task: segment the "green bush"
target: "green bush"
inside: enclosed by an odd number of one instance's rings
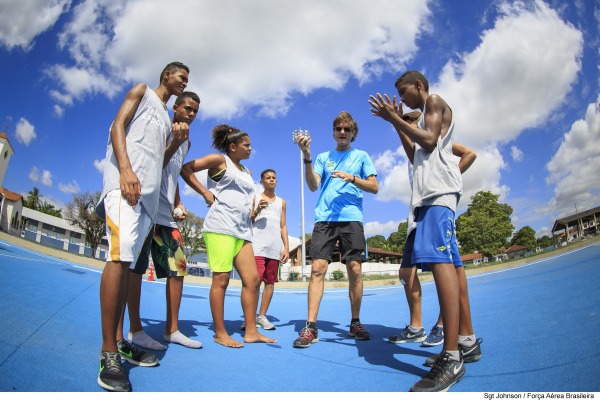
[[[344,272],[338,269],[338,270],[333,271],[332,275],[332,279],[336,281],[344,280],[345,278]]]
[[[300,273],[296,271],[292,271],[289,273],[288,280],[291,281],[298,281],[300,277]]]

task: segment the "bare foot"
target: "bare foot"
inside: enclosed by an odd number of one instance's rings
[[[244,342],[249,343],[275,343],[278,341],[277,340],[266,336],[261,334],[257,331],[254,334],[246,332],[244,336]]]
[[[240,348],[244,346],[243,344],[233,339],[229,336],[223,337],[219,337],[219,338],[215,335],[212,337],[214,338],[214,342],[224,346],[227,347],[236,348]]]

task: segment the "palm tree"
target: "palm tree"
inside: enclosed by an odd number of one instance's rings
[[[41,196],[38,188],[34,186],[33,190],[28,192],[28,195],[24,202],[24,205],[29,208],[36,210],[41,206]]]

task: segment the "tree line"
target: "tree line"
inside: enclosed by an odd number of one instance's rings
[[[555,240],[547,235],[536,240],[535,230],[529,226],[524,226],[515,232],[511,219],[513,211],[512,207],[498,202],[499,196],[487,191],[480,191],[471,197],[471,202],[468,206],[466,211],[456,219],[456,233],[459,249],[461,255],[476,253],[480,253],[485,256],[490,257],[499,253],[502,248],[507,248],[513,245],[521,245],[532,251],[538,247],[543,248],[553,245]],[[367,239],[368,246],[401,253],[407,236],[408,222],[404,221],[399,224],[397,231],[389,235],[387,239],[381,235],[376,235]]]
[[[488,257],[498,254],[501,248],[507,248],[515,244],[524,246],[532,252],[537,247],[544,248],[554,244],[554,239],[546,235],[536,240],[534,229],[529,226],[524,226],[515,232],[511,219],[513,210],[510,205],[498,203],[499,196],[487,191],[481,191],[472,196],[467,210],[456,219],[456,233],[460,254],[480,253]],[[56,217],[63,218],[85,233],[87,246],[94,250],[98,248],[106,231],[106,223],[95,214],[95,206],[98,202],[101,192],[77,194],[73,196],[73,201],[67,204],[65,210],[57,209],[42,199],[38,188],[34,187],[24,201],[24,206]],[[203,252],[205,247],[201,232],[204,220],[189,211],[187,218],[178,225],[187,248],[186,253],[188,259],[194,255]],[[407,236],[408,221],[404,221],[399,224],[397,231],[393,232],[386,238],[382,235],[375,235],[367,239],[368,246],[384,250],[401,253]],[[311,234],[306,234],[308,239]]]
[[[41,195],[38,188],[33,188],[23,202],[25,207],[47,214],[67,220],[71,225],[78,228],[85,233],[86,245],[92,249],[92,254],[98,248],[106,234],[106,223],[95,213],[95,206],[99,203],[101,192],[99,191],[94,193],[90,192],[74,195],[72,201],[66,205],[65,209],[56,209],[53,205],[49,204],[45,201],[41,201]],[[179,228],[186,246],[186,257],[189,258],[204,251],[205,247],[204,241],[201,233],[204,219],[196,216],[188,210],[186,220],[178,223]]]

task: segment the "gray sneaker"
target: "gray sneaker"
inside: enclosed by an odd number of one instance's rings
[[[450,387],[458,382],[464,377],[465,373],[464,362],[461,355],[458,361],[450,359],[450,354],[444,351],[439,356],[437,361],[426,375],[409,390],[412,392],[446,392]]]
[[[274,330],[277,328],[272,324],[270,323],[266,316],[262,315],[258,315],[256,319],[256,326],[261,328],[265,330]]]
[[[390,336],[387,340],[391,343],[402,343],[423,342],[427,336],[423,327],[414,332],[408,324],[403,331],[399,335],[395,336]]]
[[[149,353],[143,351],[137,348],[136,346],[124,339],[117,342],[117,347],[119,351],[121,358],[128,362],[132,364],[137,365],[144,367],[150,367],[154,366],[158,364],[158,359],[156,355]]]
[[[463,345],[459,343],[457,348],[460,350],[464,363],[470,363],[475,362],[480,360],[482,355],[480,344],[483,340],[479,337],[472,346]],[[440,354],[434,354],[426,359],[425,365],[432,367],[438,360],[440,358]]]
[[[122,367],[119,353],[115,352],[101,352],[99,356],[100,367],[97,382],[101,387],[109,391],[122,392],[130,392],[130,382]]]

